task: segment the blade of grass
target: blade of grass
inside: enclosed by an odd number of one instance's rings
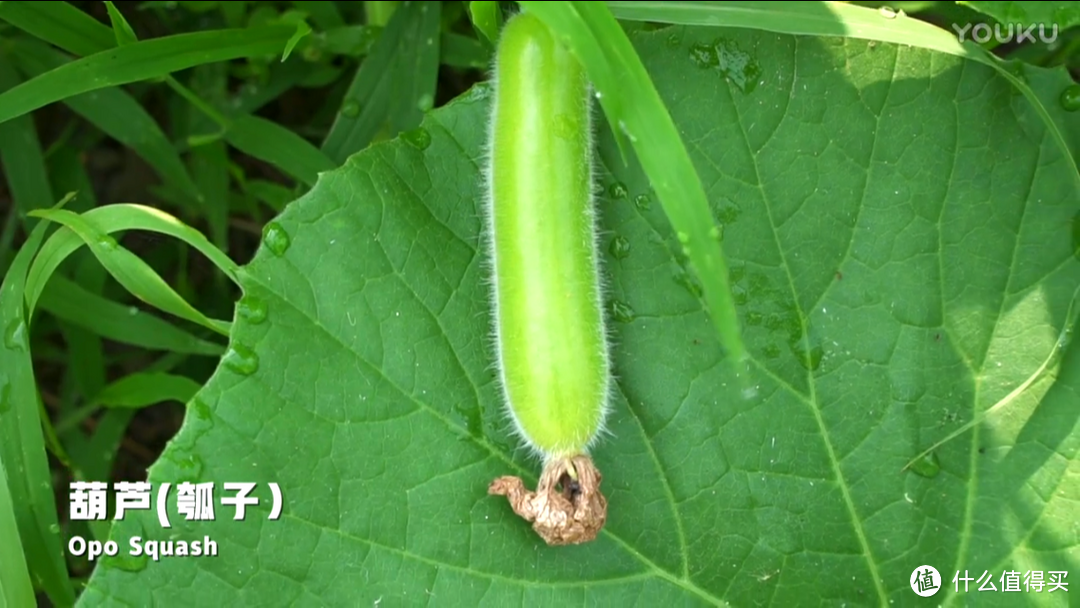
[[[34,209],[48,206],[55,200],[48,180],[41,147],[33,120],[28,115],[0,125],[0,161],[3,165],[5,178],[16,209],[23,215]],[[21,80],[9,62],[0,53],[0,90],[9,91],[18,86]]]
[[[201,387],[201,384],[185,376],[161,372],[142,372],[131,374],[109,384],[89,402],[96,407],[123,408],[139,408],[167,401],[175,401],[185,404],[192,399]]]
[[[1048,128],[1060,149],[1073,163],[1074,180],[1080,189],[1080,173],[1076,156],[1071,153],[1068,143],[1043,102],[1022,80],[1012,73],[1006,63],[979,45],[970,41],[960,42],[956,34],[926,22],[901,14],[871,9],[840,2],[711,2],[607,1],[612,13],[620,19],[690,25],[740,27],[796,35],[841,36],[919,47],[976,61],[992,68],[1005,78],[1025,96]]]
[[[88,14],[66,2],[0,1],[0,18],[16,27],[64,50],[78,56],[86,56],[115,47],[115,38],[110,28],[101,23]]]
[[[424,111],[433,105],[439,60],[440,2],[414,2],[401,5],[396,11],[369,55],[363,62],[349,88],[340,110],[322,146],[322,151],[339,166],[352,154],[366,147],[384,127],[389,138],[420,125]]]
[[[0,544],[0,606],[31,606],[36,604],[35,596],[24,554],[17,523],[15,517],[15,507],[9,487],[2,457],[0,460],[0,537],[6,540]],[[0,394],[0,401],[5,397]]]
[[[295,31],[295,26],[274,25],[247,29],[219,30],[181,34],[137,42],[123,47],[106,50],[72,62],[19,85],[0,95],[0,124],[49,104],[82,93],[100,89],[164,76],[177,71],[204,64],[224,61],[244,57],[256,57],[280,53]]]
[[[365,0],[364,4],[367,23],[373,25],[384,26],[390,22],[401,2],[397,0]]]
[[[729,284],[729,272],[705,192],[685,146],[665,106],[631,43],[610,12],[602,3],[582,2],[519,2],[522,7],[545,22],[579,59],[585,68],[614,132],[629,140],[701,282],[707,307],[723,346],[740,371],[747,357]]]
[[[85,213],[83,217],[99,226],[106,227],[109,233],[131,230],[146,230],[174,237],[194,247],[213,262],[233,283],[240,284],[237,276],[238,266],[225,254],[211,243],[198,231],[184,224],[174,217],[160,210],[138,204],[115,204],[95,208]],[[45,284],[66,257],[81,247],[83,241],[69,230],[61,229],[50,237],[35,260],[26,281],[26,298],[29,309],[33,310]]]
[[[124,377],[108,385],[84,405],[56,425],[57,432],[65,433],[71,430],[102,407],[117,408],[138,409],[164,402],[173,401],[186,404],[192,399],[202,386],[198,383],[185,376],[161,372],[137,372]]]
[[[282,185],[264,180],[249,180],[246,184],[246,192],[271,208],[277,213],[281,213],[289,202],[293,201],[297,196],[294,191]]]
[[[91,218],[89,213],[81,215],[62,210],[35,210],[32,214],[61,224],[76,234],[90,249],[93,254],[119,283],[139,299],[163,311],[198,324],[223,335],[228,335],[230,322],[209,319],[181,297],[143,260],[125,248],[121,247],[109,234],[112,230],[104,228],[105,225]]]
[[[460,68],[484,69],[490,65],[491,49],[487,47],[477,39],[448,32],[444,32],[441,38],[440,61],[443,65]]]
[[[112,27],[117,46],[123,46],[139,41],[130,25],[120,12],[115,6],[113,2],[106,0],[105,3]]]
[[[490,0],[485,0],[481,1],[472,1],[468,2],[468,9],[471,21],[477,31],[481,33],[492,46],[498,41],[498,34],[501,27],[501,16],[499,12],[499,2]]]
[[[309,186],[314,186],[319,173],[332,170],[338,166],[326,154],[292,131],[273,122],[253,115],[244,115],[231,120],[225,137],[228,143],[239,150],[253,157],[271,164]]]
[[[75,600],[74,592],[69,582],[60,540],[57,511],[42,431],[42,421],[39,409],[40,400],[34,376],[24,304],[24,288],[30,262],[41,246],[49,222],[41,221],[35,226],[10,267],[0,287],[0,323],[4,327],[5,338],[0,346],[0,395],[6,405],[0,409],[0,459],[10,474],[7,480],[19,533],[32,577],[38,580],[54,605],[71,607]],[[64,198],[53,210],[59,209],[69,198]]]
[[[63,103],[108,135],[133,150],[151,166],[166,182],[197,202],[202,196],[181,160],[180,155],[156,122],[131,95],[119,88],[107,88],[63,99]],[[69,62],[63,55],[44,44],[29,40],[18,40],[12,45],[19,68],[32,77],[36,77],[62,66]]]
[[[312,21],[322,30],[327,30],[346,25],[345,22],[333,1],[316,1],[292,2],[296,9],[305,12],[310,16]]]
[[[49,280],[37,303],[41,309],[67,322],[107,339],[148,349],[214,357],[222,355],[225,350],[223,346],[200,338],[164,320],[132,306],[126,306],[91,292],[67,278],[57,274]]]

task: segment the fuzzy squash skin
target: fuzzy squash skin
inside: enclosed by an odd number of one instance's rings
[[[526,13],[513,16],[505,25],[496,51],[494,95],[490,125],[487,176],[487,216],[491,253],[498,367],[505,403],[521,439],[546,461],[585,453],[604,428],[610,381],[610,366],[602,300],[593,194],[591,100],[589,83],[581,65],[540,20]]]

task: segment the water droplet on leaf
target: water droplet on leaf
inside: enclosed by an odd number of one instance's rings
[[[266,320],[268,313],[268,308],[264,300],[254,296],[245,296],[237,303],[237,314],[242,318],[253,324],[260,324]]]
[[[923,456],[918,459],[911,464],[910,470],[918,475],[928,478],[932,478],[938,475],[940,471],[940,465],[937,456],[935,452],[931,452]]]
[[[695,279],[684,268],[680,267],[673,274],[673,280],[683,287],[695,297],[701,297],[702,293],[703,293],[702,288]]]
[[[630,241],[625,237],[621,236],[617,236],[611,240],[609,248],[611,255],[617,259],[624,259],[629,256],[631,247]]]
[[[1060,96],[1060,103],[1063,109],[1069,112],[1074,112],[1080,109],[1080,84],[1073,84],[1065,89]]]
[[[258,371],[259,365],[259,360],[257,354],[249,348],[241,344],[233,344],[228,349],[222,359],[223,364],[229,369],[238,374],[245,375],[251,375]]]
[[[704,69],[717,66],[718,62],[716,55],[714,46],[703,43],[697,43],[691,47],[689,56],[691,61],[699,68]]]
[[[425,93],[418,98],[417,103],[417,108],[422,112],[426,112],[432,109],[434,104],[434,100],[433,96],[429,93]]]
[[[879,14],[885,18],[890,19],[895,19],[897,16],[895,9],[887,6],[881,6],[879,9]]]
[[[821,346],[814,346],[808,350],[801,344],[797,342],[791,345],[792,351],[801,367],[809,371],[818,371],[823,356],[823,350]]]
[[[613,182],[608,188],[608,193],[611,198],[617,200],[626,198],[628,195],[628,190],[625,184],[618,182]]]
[[[401,136],[403,140],[419,150],[425,150],[431,145],[431,135],[425,128],[419,127],[418,128],[403,132]]]
[[[639,211],[648,211],[651,207],[651,201],[649,196],[645,194],[639,194],[634,199],[634,203]]]
[[[263,240],[269,250],[275,255],[279,257],[283,255],[291,245],[291,240],[288,234],[279,223],[273,221],[266,224],[263,230]]]
[[[479,406],[475,402],[457,403],[451,408],[458,419],[463,422],[469,435],[478,438],[482,436],[483,432],[481,414]]]
[[[677,233],[677,237],[680,243],[685,244],[689,244],[690,238],[688,234],[681,231]]]
[[[717,44],[715,52],[718,62],[717,66],[721,73],[746,95],[756,88],[761,73],[761,69],[757,61],[731,41],[724,41]]]
[[[622,323],[629,323],[633,321],[635,317],[635,311],[627,304],[618,300],[612,300],[611,305],[612,316],[618,321]]]
[[[191,409],[193,409],[197,417],[203,420],[209,420],[212,416],[212,410],[208,404],[200,398],[197,397],[190,402]]]

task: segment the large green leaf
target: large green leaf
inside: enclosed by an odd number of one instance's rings
[[[1000,402],[1058,351],[1080,275],[1069,232],[1077,199],[1072,166],[1027,100],[993,69],[946,54],[874,42],[674,26],[631,36],[689,149],[720,223],[757,391],[749,397],[726,364],[675,236],[638,166],[624,167],[610,129],[600,130],[601,217],[618,389],[608,435],[595,452],[611,507],[607,526],[595,544],[547,548],[502,499],[484,495],[493,477],[516,473],[534,482],[538,467],[514,441],[499,406],[492,353],[480,200],[489,87],[482,86],[425,118],[424,131],[373,146],[330,173],[267,228],[266,247],[239,273],[244,292],[223,364],[191,403],[184,427],[149,473],[151,481],[255,481],[263,503],[240,522],[220,506],[214,522],[185,522],[172,511],[173,528],[162,530],[153,512],[128,516],[111,533],[123,549],[131,537],[217,540],[219,557],[151,560],[123,554],[101,562],[80,602],[86,604],[424,605],[681,605],[912,604],[909,579],[916,566],[934,565],[945,581],[934,602],[1009,604],[1020,594],[951,591],[954,571],[1001,576],[1005,570],[1078,571],[1077,528],[1080,356],[1075,345],[1028,389],[907,472],[901,470],[914,456]],[[269,482],[280,483],[285,503],[281,520],[269,521]],[[1032,86],[1064,89],[1064,74],[1046,72]],[[1067,605],[1068,593],[1026,594],[1047,605]]]

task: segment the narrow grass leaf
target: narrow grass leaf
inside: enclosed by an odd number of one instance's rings
[[[265,204],[278,213],[284,210],[285,206],[296,198],[296,194],[293,190],[279,184],[263,180],[249,180],[245,188],[246,192]]]
[[[94,221],[88,214],[81,215],[62,210],[39,210],[32,212],[34,216],[44,218],[62,224],[79,236],[95,256],[117,281],[137,298],[170,314],[196,323],[223,335],[228,335],[230,323],[223,321],[209,319],[182,298],[143,260],[116,242],[102,224]]]
[[[62,275],[55,274],[48,282],[38,301],[39,308],[63,320],[109,340],[148,349],[214,357],[219,356],[226,350],[223,346],[200,338],[162,319],[132,306],[123,305],[93,293]]]
[[[140,408],[168,401],[175,401],[185,404],[194,397],[201,385],[186,376],[159,372],[140,373],[131,374],[106,386],[100,393],[90,400],[90,405],[114,408]]]
[[[0,161],[3,165],[6,182],[16,209],[24,215],[33,209],[47,207],[55,200],[53,196],[47,175],[41,147],[33,120],[28,115],[0,125]],[[19,85],[20,79],[10,63],[0,53],[0,90],[8,90]]]
[[[479,32],[493,45],[497,42],[501,23],[500,24],[499,2],[490,0],[484,0],[482,1],[472,1],[468,3],[468,9],[471,21],[478,32]]]
[[[120,12],[115,6],[113,2],[106,0],[105,3],[114,34],[117,46],[123,46],[137,42],[138,38],[130,25]]]
[[[433,106],[439,58],[440,3],[416,2],[401,5],[396,11],[369,55],[362,64],[348,90],[340,110],[322,146],[323,152],[339,165],[352,154],[366,147],[384,127],[389,138],[419,125],[424,111]]]
[[[355,57],[361,57],[369,54],[381,35],[383,27],[364,24],[340,27],[317,33],[310,37],[306,44],[310,51]]]
[[[41,245],[48,223],[40,221],[34,228],[10,267],[0,288],[0,323],[5,333],[0,349],[0,460],[10,474],[7,481],[23,547],[32,577],[38,580],[54,605],[71,606],[75,602],[74,591],[69,583],[58,530],[57,510],[43,436],[38,394],[30,350],[28,325],[25,313],[23,292],[30,263]]]
[[[304,20],[299,20],[296,24],[296,28],[293,34],[286,43],[281,60],[281,62],[285,62],[288,58],[295,47],[302,39],[312,32],[311,28]]]
[[[291,2],[295,8],[308,14],[313,22],[322,30],[327,30],[346,25],[345,21],[338,10],[336,4],[330,1],[321,0],[317,1]]]
[[[614,132],[629,140],[702,284],[705,301],[723,346],[734,361],[741,365],[747,356],[729,283],[729,271],[704,189],[700,179],[672,119],[631,43],[604,4],[584,2],[520,2],[524,9],[540,18],[569,46],[585,67]]]
[[[313,186],[320,172],[332,170],[338,166],[326,154],[292,131],[274,122],[252,115],[244,115],[231,121],[225,136],[228,143],[239,150],[253,157],[271,164],[309,186]]]
[[[85,92],[154,78],[199,65],[246,57],[257,57],[279,53],[295,30],[294,26],[274,25],[255,28],[188,33],[142,41],[119,48],[109,49],[67,64],[24,83],[0,95],[0,124],[49,104]]]
[[[0,19],[26,32],[77,56],[86,56],[114,47],[116,42],[111,29],[67,2],[0,1]]]
[[[177,218],[157,209],[137,204],[115,204],[95,208],[85,213],[84,217],[98,225],[107,228],[108,234],[129,230],[146,230],[174,237],[197,249],[214,263],[233,283],[238,283],[237,273],[238,267],[228,256],[215,246],[200,232],[182,223]],[[29,309],[33,310],[45,284],[63,261],[73,252],[82,247],[83,241],[70,230],[61,229],[50,237],[33,263],[26,281],[26,298]]]
[[[450,32],[444,32],[441,38],[440,61],[443,65],[460,68],[473,69],[484,69],[489,67],[491,59],[491,50],[477,39]]]
[[[29,606],[36,605],[35,595],[28,571],[22,544],[15,516],[15,507],[9,487],[2,457],[0,453],[0,538],[7,539],[0,544],[0,606]],[[5,397],[1,394],[0,399]]]
[[[202,196],[183,163],[176,149],[154,119],[131,95],[119,88],[106,88],[63,99],[63,103],[108,135],[133,150],[153,168],[165,182],[196,201]],[[13,47],[19,68],[34,78],[69,62],[62,54],[37,41],[21,40],[14,43]]]

